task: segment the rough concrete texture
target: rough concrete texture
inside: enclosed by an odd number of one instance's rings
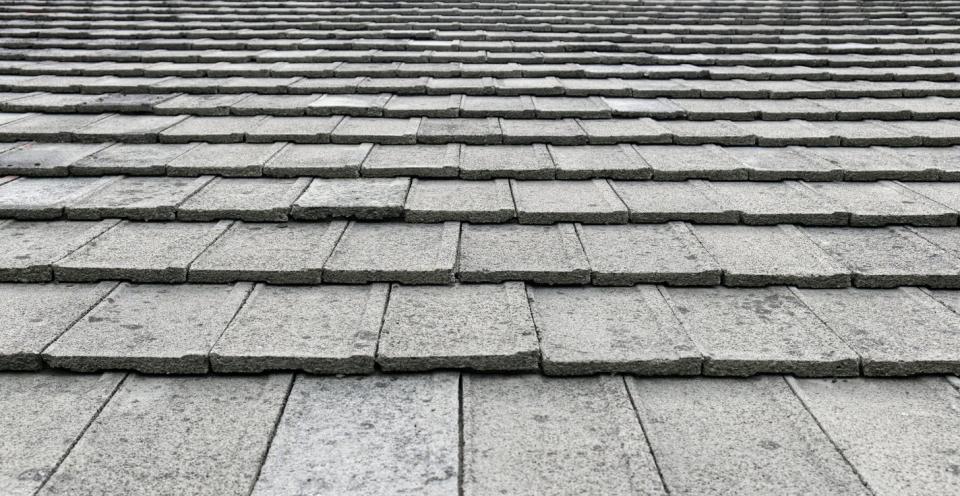
[[[481,180],[451,180],[413,179],[404,207],[404,221],[409,222],[431,222],[460,221],[476,223],[505,223],[515,218],[516,214],[510,184],[507,179]]]
[[[582,146],[548,146],[550,153],[556,165],[556,178],[563,179],[609,178],[616,179],[650,179],[652,172],[651,167],[644,159],[640,157],[631,145],[620,145]]]
[[[468,179],[512,178],[521,179],[552,179],[555,174],[555,166],[547,147],[541,143],[532,145],[491,145],[477,146],[465,145],[461,147],[459,164],[461,178]]]
[[[89,175],[94,176],[112,174],[143,175],[161,175],[166,173],[167,164],[195,146],[195,144],[172,145],[168,144],[133,144],[121,143],[109,147],[81,159],[69,166],[70,175]]]
[[[310,176],[321,177],[358,177],[361,164],[370,152],[373,145],[369,143],[350,145],[336,144],[302,145],[292,144],[285,147],[274,155],[263,167],[263,174],[267,176],[284,177]]]
[[[163,177],[120,177],[101,188],[81,198],[67,203],[65,213],[67,218],[78,220],[93,220],[107,218],[120,218],[151,221],[160,220],[175,220],[178,206],[210,182],[214,176],[201,176],[194,179]]]
[[[789,225],[771,226],[694,226],[693,231],[709,253],[715,257],[723,271],[723,283],[729,286],[763,286],[775,284],[787,284],[815,288],[846,287],[851,284],[850,271],[828,255],[795,226]]]
[[[746,289],[718,288],[661,288],[669,304],[704,357],[703,375],[730,376],[747,376],[762,373],[789,373],[801,376],[840,376],[859,375],[859,357],[830,329],[794,295],[785,287]]]
[[[803,228],[804,232],[826,252],[847,267],[853,274],[853,286],[868,288],[882,288],[913,285],[946,288],[960,287],[960,261],[951,254],[917,235],[914,231],[904,227],[888,227],[884,228]]]
[[[97,375],[70,375],[53,372],[38,372],[29,374],[0,374],[0,429],[4,434],[0,439],[0,492],[8,496],[32,496],[44,484],[103,406],[109,399],[124,376],[118,373],[108,373]]]
[[[188,265],[230,226],[230,220],[213,223],[134,223],[123,221],[54,264],[54,278],[63,281],[97,281],[107,279],[119,279],[137,282],[186,282]]]
[[[590,267],[573,224],[556,224],[548,226],[516,225],[511,224],[489,225],[464,224],[461,239],[459,268],[461,282],[501,282],[511,280],[529,281],[544,284],[587,284],[590,280]]]
[[[348,178],[314,179],[300,197],[292,204],[291,215],[294,219],[310,220],[351,218],[365,220],[393,219],[402,217],[404,205],[410,184],[410,178]]]
[[[111,220],[98,222],[66,222],[12,221],[0,222],[0,280],[15,282],[39,282],[48,281],[53,278],[52,265],[86,244],[115,225],[119,221]]]
[[[531,317],[523,284],[518,282],[493,285],[422,286],[418,287],[394,285],[384,318],[376,362],[386,371],[415,371],[445,368],[461,368],[497,371],[534,370],[538,369],[539,351],[536,330]]]
[[[248,494],[264,457],[292,378],[288,375],[267,375],[242,377],[156,377],[130,375],[39,493],[45,496],[72,494],[126,495],[133,494],[179,494],[228,496]]]
[[[543,372],[552,375],[576,375],[617,372],[645,375],[687,375],[700,373],[701,356],[655,286],[641,285],[628,288],[564,287],[552,288],[528,287],[528,295],[540,342]]]
[[[191,282],[220,283],[239,281],[259,281],[280,284],[308,284],[320,282],[323,267],[341,236],[346,226],[345,220],[326,223],[252,223],[236,222],[191,263],[188,278]]]
[[[241,177],[260,176],[265,164],[284,147],[284,143],[256,144],[219,144],[203,143],[171,161],[167,167],[168,174],[174,176],[194,176],[206,174],[212,174],[229,177]]]
[[[714,259],[699,243],[687,224],[678,221],[665,224],[612,226],[577,225],[577,231],[591,268],[592,282],[597,285],[630,285],[638,283],[663,283],[673,285],[719,285],[721,278],[721,268]]]
[[[311,182],[310,178],[221,178],[214,179],[203,188],[185,201],[177,209],[177,219],[185,221],[208,221],[234,219],[252,222],[286,221],[294,201],[301,195]]]
[[[440,224],[368,223],[351,222],[324,267],[323,278],[324,282],[351,283],[382,282],[398,282],[408,284],[445,284],[453,282],[461,224],[457,222],[447,222]]]
[[[956,413],[960,408],[960,394],[943,378],[928,377],[893,381],[862,378],[838,380],[788,379],[800,398],[840,451],[875,494],[903,495],[948,494],[957,489],[957,470],[960,460],[956,447],[960,441],[960,418]]]
[[[362,175],[369,177],[386,177],[405,176],[428,177],[456,177],[458,173],[458,163],[460,151],[460,144],[443,144],[441,145],[415,145],[411,146],[397,145],[375,145],[364,161],[361,170]]]
[[[710,183],[700,180],[689,180],[685,181],[610,181],[614,191],[628,208],[630,222],[641,223],[659,223],[671,221],[685,221],[709,224],[734,224],[740,221],[738,212],[724,205],[722,196],[717,193],[713,186],[720,183]]]
[[[0,370],[35,370],[43,366],[40,354],[44,349],[105,297],[117,285],[111,281],[97,284],[0,284],[0,298],[4,303],[0,308]]]
[[[740,380],[709,378],[683,379],[650,379],[628,378],[627,383],[662,476],[672,495],[692,495],[843,494],[862,495],[871,494],[803,406],[783,378],[769,376]]]
[[[796,224],[826,226],[849,224],[849,211],[840,206],[833,200],[816,192],[805,183],[793,181],[771,182],[718,182],[709,183],[720,204],[729,210],[737,212],[744,224],[759,225],[784,224]]]
[[[387,302],[388,284],[374,284],[361,286],[341,285],[328,285],[307,287],[273,286],[258,284],[236,316],[210,353],[211,369],[216,372],[234,372],[255,373],[267,370],[302,370],[312,373],[343,374],[372,373],[383,313]]]
[[[111,369],[126,369],[149,373],[205,373],[208,369],[208,353],[252,289],[249,283],[230,285],[133,285],[124,282],[45,350],[42,358],[51,366],[83,372]]]
[[[587,378],[550,378],[533,375],[515,376],[463,375],[463,492],[465,496],[496,494],[666,494],[621,378],[608,376]]]
[[[417,494],[427,496],[442,496],[457,493],[459,471],[458,374],[436,373],[431,374],[354,377],[343,378],[300,376],[295,382],[269,451],[252,492],[252,496],[282,496],[301,493],[321,496]]]
[[[850,213],[850,224],[854,226],[880,226],[890,224],[907,224],[923,226],[957,226],[957,211],[939,204],[894,182],[881,181],[868,183],[809,183],[809,187],[819,193],[832,199]]]
[[[861,357],[863,374],[870,376],[899,376],[929,373],[955,373],[960,371],[960,317],[946,307],[957,308],[955,291],[936,291],[932,297],[919,288],[899,288],[886,290],[853,289],[825,291],[797,290],[797,295]],[[947,307],[935,301],[942,300]]]
[[[52,219],[60,218],[63,214],[65,204],[89,194],[116,179],[112,177],[84,178],[21,178],[3,183],[0,187],[0,217],[29,220]]]
[[[523,224],[550,224],[558,222],[581,222],[599,224],[619,224],[626,223],[628,219],[627,208],[605,180],[596,179],[588,181],[522,181],[512,180],[511,184],[519,222]]]
[[[747,165],[738,160],[721,148],[714,145],[692,146],[674,146],[647,145],[634,147],[643,159],[653,170],[653,178],[658,180],[671,181],[687,179],[742,180],[747,179]]]

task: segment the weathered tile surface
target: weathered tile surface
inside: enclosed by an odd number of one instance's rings
[[[178,206],[210,182],[213,176],[201,176],[196,179],[163,177],[120,177],[91,193],[67,203],[65,210],[66,218],[74,220],[92,220],[108,218],[119,218],[148,221],[161,220],[175,220]]]
[[[446,368],[461,368],[496,371],[537,370],[539,353],[536,331],[528,306],[523,283],[509,282],[501,284],[480,284],[445,286],[410,286],[394,285],[383,321],[383,325],[377,355],[377,362],[385,371],[416,371]]]
[[[143,175],[165,175],[169,163],[196,145],[192,144],[173,145],[169,144],[137,144],[119,143],[87,156],[71,164],[69,170],[71,175],[89,175],[94,176],[112,174]]]
[[[519,222],[523,224],[550,224],[558,222],[581,222],[599,224],[615,224],[626,223],[628,218],[627,208],[605,180],[596,179],[587,181],[522,181],[512,180],[511,185]]]
[[[608,494],[666,494],[621,378],[616,377],[566,378],[549,378],[531,375],[520,376],[464,375],[463,380],[463,494],[468,496],[509,493],[572,494],[598,492]]]
[[[622,372],[644,375],[678,375],[699,374],[701,356],[663,299],[656,287],[651,285],[640,285],[627,288],[604,288],[590,287],[556,288],[530,287],[527,294],[539,335],[544,373],[554,375],[576,375],[594,373]]]
[[[149,373],[205,373],[208,369],[207,355],[250,291],[249,283],[233,285],[134,285],[122,283],[71,328],[64,333],[43,352],[43,358],[50,366],[85,372],[109,369],[126,369]]]
[[[314,179],[303,193],[293,203],[291,213],[292,218],[308,220],[351,218],[365,220],[392,219],[402,217],[404,206],[410,184],[410,178],[348,178]]]
[[[414,176],[419,177],[456,177],[458,173],[458,160],[461,148],[456,144],[439,145],[375,145],[364,161],[362,166],[361,175],[372,177]]]
[[[53,276],[52,265],[70,254],[114,226],[118,221],[72,222],[8,221],[0,223],[0,280],[16,282],[31,282],[50,281]]]
[[[572,224],[556,224],[548,226],[516,225],[511,224],[491,225],[464,224],[462,228],[459,265],[461,282],[496,282],[519,280],[545,284],[584,284],[589,282],[590,272],[588,261]]]
[[[310,184],[311,178],[226,178],[218,177],[206,184],[203,188],[179,205],[176,215],[178,220],[193,221],[209,221],[227,219],[235,219],[247,221],[286,221],[292,205]]]
[[[468,179],[512,178],[521,179],[550,179],[554,177],[555,171],[554,163],[546,146],[542,144],[532,145],[461,145],[459,165],[461,178]]]
[[[690,337],[704,356],[703,371],[705,375],[744,376],[762,373],[789,373],[802,376],[837,376],[858,375],[858,357],[848,346],[794,295],[786,287],[750,288],[715,288],[662,288],[661,290]]]
[[[97,281],[107,279],[120,279],[138,282],[186,282],[188,265],[219,236],[230,226],[229,220],[216,223],[181,223],[175,222],[153,223],[137,223],[123,221],[102,234],[94,242],[88,243],[54,264],[54,277],[62,281]]]
[[[91,144],[65,143],[28,143],[0,154],[0,173],[26,176],[67,176],[69,166],[109,145],[105,143]]]
[[[514,219],[516,215],[513,196],[509,182],[505,179],[483,180],[455,180],[413,179],[411,186],[404,205],[404,221],[409,222],[431,222],[460,221],[478,223],[503,223]]]
[[[461,224],[457,222],[447,222],[440,224],[370,223],[351,222],[341,237],[332,255],[324,266],[323,277],[324,282],[359,283],[386,281],[410,284],[445,284],[453,282]]]
[[[857,475],[808,413],[782,377],[759,377],[739,380],[708,378],[686,379],[650,379],[628,378],[627,382],[660,472],[672,494],[718,495],[731,493],[760,495],[774,493],[805,494],[871,494],[862,484]]]
[[[190,264],[188,278],[191,282],[220,283],[239,281],[260,281],[278,284],[307,284],[320,282],[323,266],[330,256],[346,225],[345,221],[305,223],[257,223],[235,222]]]
[[[300,493],[323,495],[387,495],[401,493],[442,496],[457,492],[459,473],[458,375],[450,373],[333,378],[329,377],[299,376],[293,386],[267,456],[251,494],[255,496],[277,496]]]
[[[288,374],[241,377],[157,377],[132,375],[127,379],[39,493],[48,496],[63,494],[89,493],[115,495],[143,493],[213,495],[222,496],[247,494],[252,487],[280,413],[291,378]]]
[[[168,163],[167,170],[169,175],[186,176],[194,176],[206,174],[241,177],[252,176],[260,176],[268,160],[279,152],[283,146],[283,143],[261,144],[217,144],[203,143]]]
[[[313,373],[371,373],[374,369],[374,361],[383,313],[387,302],[388,284],[352,285],[330,285],[303,287],[273,286],[258,284],[210,353],[211,369],[217,372],[258,372],[283,369],[302,370]]]
[[[85,178],[72,178],[18,178],[0,184],[0,216],[7,218],[26,219],[55,219],[62,216],[65,204],[85,196],[99,189],[113,181],[115,177]]]
[[[688,180],[686,181],[610,181],[610,185],[629,210],[629,221],[639,223],[658,223],[672,221],[686,221],[709,224],[730,224],[739,222],[738,212],[729,208],[715,189],[714,184],[726,184],[721,182],[710,183],[700,180]]]
[[[351,145],[334,144],[304,145],[291,144],[279,151],[262,166],[263,174],[267,176],[292,177],[301,176],[330,177],[358,177],[361,164],[372,148],[370,143]]]

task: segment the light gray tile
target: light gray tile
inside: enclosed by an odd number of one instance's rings
[[[262,222],[267,221],[286,221],[292,205],[310,183],[310,178],[221,178],[214,179],[202,189],[182,203],[177,209],[177,219],[188,221],[210,221],[228,219]]]
[[[596,145],[574,146],[557,146],[549,145],[549,151],[556,165],[556,175],[558,179],[583,179],[595,177],[600,178],[625,179],[649,179],[652,173],[650,165],[640,157],[631,145]]]
[[[555,174],[555,166],[546,146],[541,143],[531,145],[489,145],[479,146],[463,145],[461,149],[459,163],[461,178],[468,179],[514,178],[519,179],[552,179]]]
[[[504,179],[486,180],[448,180],[414,179],[404,206],[404,218],[406,222],[432,222],[459,221],[479,223],[504,223],[516,218],[514,200],[508,180]]]
[[[412,176],[419,177],[456,177],[458,173],[458,162],[460,151],[460,145],[454,144],[444,145],[375,145],[364,161],[361,172],[363,176],[374,177]]]
[[[212,180],[213,176],[201,176],[194,179],[169,177],[120,177],[93,192],[78,199],[67,202],[65,209],[66,218],[74,220],[93,220],[107,218],[118,218],[149,221],[158,220],[175,220],[177,207]]]
[[[0,280],[18,282],[38,282],[51,280],[53,275],[52,265],[97,237],[115,225],[117,220],[97,222],[36,222],[30,221],[22,222],[12,221],[0,223]]]
[[[511,280],[525,280],[545,284],[584,284],[589,282],[590,269],[573,224],[556,224],[548,226],[518,225],[511,224],[489,225],[464,224],[461,237],[460,258],[460,280],[464,282],[501,282]]]
[[[859,183],[848,182],[838,183],[810,183],[808,186],[815,191],[832,199],[850,213],[850,224],[856,226],[880,226],[888,224],[906,224],[922,226],[957,226],[957,211],[930,200],[919,194],[896,183],[888,181],[879,182]]]
[[[610,183],[616,193],[628,208],[630,222],[641,223],[659,223],[673,221],[685,221],[710,224],[730,224],[739,222],[738,212],[723,204],[723,197],[713,188],[713,184],[698,180],[685,181],[611,181]]]
[[[400,218],[403,213],[403,207],[410,184],[410,178],[348,178],[314,179],[304,193],[292,204],[291,216],[296,219],[314,220],[323,219],[356,219],[371,220]]]
[[[54,219],[59,218],[63,215],[64,205],[88,194],[115,180],[115,177],[86,178],[19,178],[15,180],[4,182],[0,187],[0,217],[23,219]]]
[[[511,184],[519,222],[525,224],[551,224],[557,222],[579,222],[599,224],[611,224],[626,223],[628,216],[626,207],[606,181],[601,179],[595,179],[591,181],[522,181],[512,180]]]
[[[204,143],[171,161],[167,168],[168,174],[172,176],[195,176],[205,174],[212,174],[229,177],[241,177],[260,176],[266,163],[283,148],[284,143],[260,144],[212,144]]]
[[[358,177],[361,164],[372,149],[373,144],[366,144],[346,145],[334,144],[304,145],[292,144],[285,147],[278,152],[263,165],[263,174],[267,176],[284,177],[306,176],[325,177]]]

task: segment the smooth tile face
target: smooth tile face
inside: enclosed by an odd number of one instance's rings
[[[301,284],[320,283],[323,265],[329,258],[346,225],[342,220],[328,223],[235,223],[209,246],[191,263],[188,278],[191,282],[218,283],[240,281],[258,281],[274,283]]]
[[[106,279],[119,279],[137,282],[186,282],[188,265],[231,225],[229,221],[222,221],[217,223],[138,223],[122,222],[97,238],[95,242],[89,243],[53,265],[55,277],[62,281],[94,281]]]
[[[675,222],[665,224],[609,226],[583,225],[578,224],[577,229],[587,257],[590,262],[593,285],[629,285],[639,283],[664,283],[672,285],[718,285],[720,281],[720,268],[713,258],[699,243],[687,224]]]
[[[464,282],[499,282],[511,280],[528,281],[546,284],[584,284],[589,282],[589,266],[572,224],[557,224],[549,226],[495,225],[482,225],[464,224],[461,238],[460,259],[460,280]]]
[[[537,337],[522,283],[512,282],[498,285],[412,286],[394,285],[385,316],[378,349],[377,361],[384,370],[409,371],[449,368],[464,368],[496,371],[537,370],[539,354]]]
[[[93,493],[107,495],[145,494],[243,495],[251,489],[266,451],[292,378],[288,375],[175,377],[163,377],[130,375],[53,475],[40,493],[47,496],[63,494]]]
[[[858,356],[825,324],[785,287],[738,289],[717,287],[713,288],[660,288],[668,303],[704,357],[703,371],[704,375],[721,375],[746,376],[761,373],[788,373],[807,376],[840,376],[857,375],[859,371]]]
[[[0,284],[0,301],[5,302],[0,307],[0,370],[25,370],[38,369],[43,366],[40,355],[44,349],[98,303],[117,285],[113,281],[94,284]]]
[[[608,288],[586,287],[560,288],[530,287],[528,293],[531,310],[535,320],[543,356],[542,365],[545,374],[564,375],[619,372],[647,375],[675,375],[700,374],[701,355],[665,302],[655,286],[646,285],[627,288]]]
[[[796,294],[832,329],[862,357],[862,374],[870,376],[899,376],[929,373],[957,373],[960,368],[960,318],[950,308],[957,301],[955,291],[935,291],[932,297],[921,289],[905,287],[896,289],[882,290],[855,289],[820,291],[812,290],[795,290]]]
[[[849,270],[827,254],[796,227],[791,225],[773,226],[693,226],[693,232],[709,253],[714,256],[724,273],[723,282],[729,286],[764,286],[778,284],[785,284],[816,288],[849,286],[851,282]]]
[[[283,369],[302,370],[313,373],[372,373],[374,368],[374,361],[383,313],[387,302],[388,284],[357,285],[329,285],[304,287],[259,285],[253,291],[229,326],[213,348],[210,357],[212,369],[217,372],[258,372]]]
[[[672,494],[694,495],[751,494],[869,494],[854,472],[803,406],[782,377],[767,377],[739,380],[698,378],[694,379],[650,379],[628,378],[627,383],[662,475]]]
[[[425,374],[334,378],[336,377],[299,376],[292,389],[269,451],[252,492],[254,496],[277,496],[302,493],[321,495],[390,495],[400,493],[443,496],[457,492],[459,468],[458,373]]]
[[[955,467],[960,461],[956,449],[960,424],[956,411],[960,410],[960,394],[943,378],[931,378],[884,380],[861,378],[838,380],[789,379],[807,408],[868,485],[878,494],[909,494],[913,495],[951,493],[956,487]]]
[[[460,228],[459,222],[448,222],[441,224],[369,223],[353,222],[347,228],[324,267],[323,280],[327,282],[348,283],[358,283],[392,281],[408,284],[445,284],[453,282]]]
[[[0,280],[14,282],[41,282],[51,280],[53,275],[52,265],[93,240],[115,225],[117,220],[96,222],[76,222],[58,221],[50,222],[28,221],[14,221],[0,222]]]
[[[208,369],[207,355],[251,289],[249,282],[232,285],[132,285],[124,283],[119,286],[77,323],[44,350],[43,357],[49,365],[83,372],[107,369],[125,369],[151,373],[205,373]]]
[[[535,375],[507,376],[463,375],[463,495],[478,495],[512,493],[529,494],[666,494],[623,383],[619,377],[563,378],[547,378]]]
[[[27,374],[0,374],[0,429],[4,434],[0,439],[0,492],[10,496],[29,496],[34,494],[47,480],[62,458],[67,455],[88,424],[96,417],[101,407],[108,401],[125,375],[118,373],[107,373],[99,375],[64,374],[52,372],[36,372]]]

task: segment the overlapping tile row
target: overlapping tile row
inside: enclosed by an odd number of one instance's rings
[[[134,176],[180,176],[357,178],[392,177],[484,179],[510,178],[521,180],[568,180],[599,179],[676,181],[699,179],[722,181],[867,181],[888,180],[953,182],[960,180],[960,147],[800,147],[771,147],[696,145],[475,145],[450,143],[445,145],[410,145],[267,143],[179,143],[173,144],[0,142],[0,174],[36,177],[125,175]]]
[[[563,223],[543,225],[461,223],[454,221],[432,224],[330,221],[273,223],[220,222],[136,222],[113,219],[100,221],[11,221],[1,224],[0,280],[30,282],[79,282],[117,279],[149,283],[260,281],[283,284],[396,282],[408,284],[451,284],[455,282],[527,281],[541,284],[602,285],[639,284],[758,286],[788,284],[815,288],[925,286],[941,288],[960,288],[960,258],[957,251],[958,228],[897,226],[876,228],[832,227],[696,225],[680,222],[657,224],[600,225]]]
[[[255,373],[274,370],[296,370],[319,374],[360,374],[456,369],[491,371],[534,371],[563,376],[618,372],[646,376],[679,375],[736,376],[777,373],[825,377],[864,376],[898,376],[960,372],[960,292],[906,287],[894,289],[802,289],[784,286],[756,288],[685,288],[645,285],[625,287],[534,286],[516,282],[443,286],[389,284],[285,286],[246,283],[161,285],[105,282],[98,283],[0,284],[0,295],[6,303],[0,311],[0,370],[32,370],[49,367],[85,372],[101,370],[134,370],[147,373]]]
[[[228,178],[206,175],[195,178],[120,176],[53,178],[17,178],[10,175],[0,182],[0,219],[39,220],[101,220],[105,219],[205,221],[232,220],[249,221],[401,220],[411,223],[449,222],[544,224],[575,222],[590,224],[661,223],[681,220],[704,224],[775,225],[789,223],[812,226],[881,226],[886,225],[957,226],[960,207],[960,182],[877,182],[729,181],[529,180],[502,179],[478,180],[407,178]],[[91,162],[106,167],[106,162]]]
[[[613,376],[560,380],[532,375],[483,375],[446,373],[338,378],[283,374],[239,377],[162,377],[114,373],[95,375],[5,374],[0,381],[0,409],[6,440],[0,448],[0,486],[8,496],[69,494],[94,491],[106,494],[283,495],[299,492],[322,495],[386,494],[397,491],[428,495],[487,495],[518,492],[640,494],[705,494],[788,492],[872,495],[949,494],[956,488],[953,448],[959,441],[957,378],[930,377],[907,380],[855,379],[836,381],[775,376],[752,379],[642,379]]]

